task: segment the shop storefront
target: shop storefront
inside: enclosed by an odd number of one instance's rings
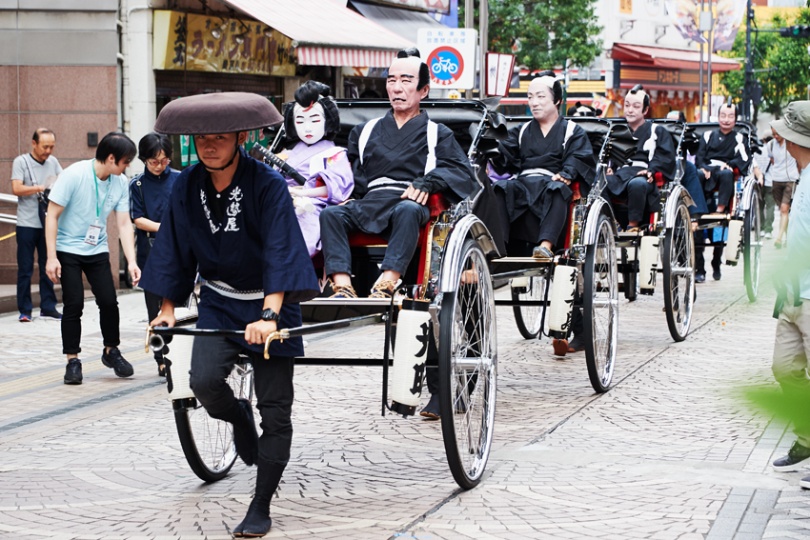
[[[645,46],[622,43],[614,43],[610,56],[618,68],[619,84],[615,85],[616,71],[614,67],[614,88],[606,92],[607,107],[606,116],[621,116],[621,108],[626,92],[637,84],[642,84],[650,93],[652,103],[650,116],[657,118],[664,117],[669,111],[683,111],[688,121],[696,121],[700,99],[700,80],[701,62],[704,68],[702,89],[705,93],[709,89],[708,66],[711,60],[712,75],[739,69],[741,64],[733,60],[715,55],[704,55],[702,63],[699,51]]]

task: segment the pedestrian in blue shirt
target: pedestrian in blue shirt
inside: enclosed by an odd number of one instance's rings
[[[81,351],[81,319],[85,301],[82,273],[90,284],[99,310],[104,349],[101,356],[102,363],[113,370],[118,377],[130,377],[134,369],[119,352],[120,337],[118,304],[111,270],[106,227],[108,214],[114,212],[122,247],[133,283],[137,284],[140,278],[140,270],[136,263],[132,227],[129,216],[129,195],[128,182],[124,172],[136,154],[135,144],[123,133],[108,133],[99,143],[94,159],[77,162],[63,171],[52,188],[45,226],[47,250],[46,274],[55,283],[61,280],[64,307],[61,327],[63,350],[68,362],[64,379],[65,384],[81,384],[83,379],[81,361],[78,356]]]

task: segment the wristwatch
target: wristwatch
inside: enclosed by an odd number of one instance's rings
[[[274,321],[278,322],[280,318],[279,314],[270,308],[266,308],[261,313],[261,320],[268,321]]]

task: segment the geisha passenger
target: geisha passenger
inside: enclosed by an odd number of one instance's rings
[[[340,204],[348,199],[354,189],[354,180],[351,166],[346,155],[346,149],[335,145],[333,140],[340,127],[339,113],[336,103],[329,97],[330,87],[314,81],[307,81],[295,93],[295,101],[285,112],[286,147],[291,149],[278,155],[306,179],[305,185],[300,185],[294,178],[286,177],[290,192],[293,198],[299,224],[311,258],[321,250],[319,213],[328,206]]]

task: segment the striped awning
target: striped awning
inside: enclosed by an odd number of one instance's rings
[[[313,46],[298,46],[297,51],[298,63],[302,65],[337,66],[387,67],[391,64],[396,55],[396,51],[382,50],[355,49]]]
[[[245,13],[287,36],[295,42],[299,65],[357,66],[362,67],[388,67],[398,51],[414,45],[411,41],[347,8],[344,0],[222,0],[228,5]]]

